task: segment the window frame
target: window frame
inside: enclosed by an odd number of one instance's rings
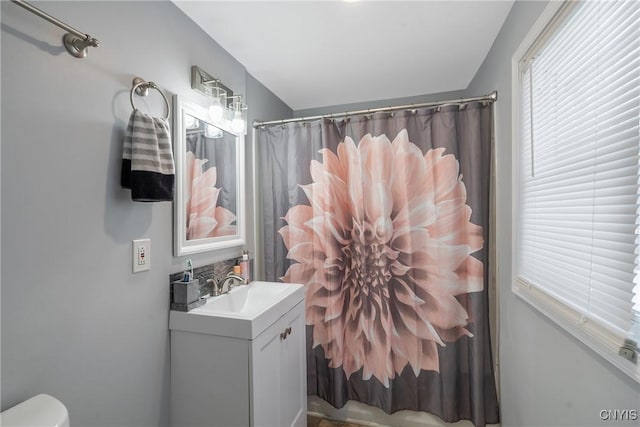
[[[512,87],[512,195],[511,216],[512,220],[511,289],[514,294],[554,322],[592,350],[640,384],[640,366],[620,356],[618,352],[626,337],[616,335],[608,328],[596,321],[585,318],[582,314],[544,291],[517,279],[518,267],[519,218],[518,209],[520,198],[520,145],[521,131],[520,127],[522,63],[533,50],[537,50],[555,33],[578,2],[564,1],[566,2],[550,2],[512,56],[511,71]]]

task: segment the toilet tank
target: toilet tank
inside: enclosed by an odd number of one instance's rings
[[[5,427],[69,427],[69,421],[68,412],[65,406],[57,399],[47,394],[40,394],[10,408],[0,414],[0,426]]]

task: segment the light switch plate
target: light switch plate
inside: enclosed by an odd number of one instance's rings
[[[133,240],[132,263],[133,273],[150,270],[151,258],[150,239],[140,239],[138,240]]]

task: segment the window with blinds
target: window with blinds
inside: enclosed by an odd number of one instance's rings
[[[580,323],[596,322],[613,336],[623,339],[631,328],[633,308],[640,311],[640,288],[638,284],[640,241],[638,234],[639,214],[640,82],[640,1],[574,3],[561,11],[519,62],[520,94],[517,182],[515,196],[515,280],[520,286],[537,289],[579,315]]]

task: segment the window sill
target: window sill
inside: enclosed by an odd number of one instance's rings
[[[534,286],[530,285],[519,279],[515,279],[512,285],[513,293],[553,321],[595,352],[640,384],[640,366],[626,359],[618,354],[620,347],[623,343],[625,337],[617,336],[596,321],[586,318],[579,312],[561,302]]]

